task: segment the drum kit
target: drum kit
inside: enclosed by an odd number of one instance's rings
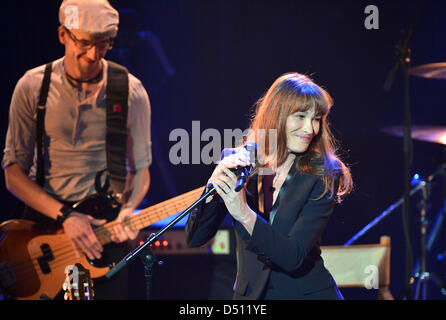
[[[411,126],[411,135],[412,139],[421,141],[434,143],[441,144],[446,146],[446,126]],[[422,65],[410,68],[409,75],[430,79],[446,80],[446,62],[442,62],[438,63],[434,63]],[[382,129],[383,132],[399,137],[403,137],[404,130],[404,126],[394,126],[388,127]]]
[[[439,289],[442,295],[446,297],[446,284],[442,279],[433,273],[428,271],[427,264],[427,256],[434,242],[438,237],[440,229],[444,228],[446,212],[446,200],[442,206],[429,235],[427,233],[428,222],[426,217],[427,207],[427,202],[429,195],[429,188],[432,180],[439,176],[445,177],[446,173],[446,164],[442,163],[437,171],[424,180],[420,180],[416,175],[412,180],[412,184],[413,188],[411,194],[420,191],[422,196],[418,208],[420,212],[420,234],[421,238],[420,249],[420,258],[413,270],[412,282],[414,286],[414,299],[419,299],[423,300],[427,299],[427,294],[428,282],[433,282]],[[411,125],[411,138],[414,140],[438,144],[446,147],[446,126]],[[409,74],[416,77],[431,79],[446,80],[446,62],[440,62],[411,67],[409,70]],[[399,137],[404,137],[404,126],[383,127],[382,132]]]
[[[433,225],[428,235],[428,221],[426,217],[427,209],[427,202],[430,195],[430,189],[432,182],[435,178],[442,177],[444,186],[446,190],[446,161],[442,161],[438,169],[428,177],[422,180],[417,174],[412,178],[410,196],[420,192],[421,200],[417,206],[420,213],[419,228],[420,226],[420,257],[413,270],[411,280],[410,278],[413,291],[413,299],[418,300],[427,300],[428,283],[432,281],[446,299],[446,281],[432,272],[428,272],[427,259],[429,254],[434,243],[438,238],[442,230],[446,229],[446,194],[441,195],[444,197],[442,205]],[[411,125],[410,139],[437,144],[446,150],[446,126],[441,126]],[[441,62],[422,65],[410,68],[409,75],[430,79],[446,80],[446,62]],[[391,205],[376,218],[357,233],[343,245],[346,246],[351,244],[401,205],[403,204],[405,198],[401,198]],[[383,132],[398,137],[404,137],[404,126],[393,126],[380,129]],[[436,257],[446,257],[446,252]],[[412,300],[412,297],[405,297]]]

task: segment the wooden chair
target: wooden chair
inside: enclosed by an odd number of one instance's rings
[[[323,260],[326,267],[331,273],[339,287],[350,288],[356,287],[369,288],[373,285],[378,289],[378,299],[383,300],[394,300],[389,288],[390,280],[390,258],[391,244],[390,237],[386,236],[381,236],[379,244],[339,246],[321,246]],[[374,281],[378,281],[378,284],[374,283]]]

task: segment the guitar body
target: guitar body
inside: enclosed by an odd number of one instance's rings
[[[7,263],[15,278],[14,284],[7,291],[17,299],[27,299],[31,300],[44,299],[52,299],[58,294],[65,277],[65,266],[79,263],[87,267],[92,278],[102,277],[107,273],[119,257],[110,258],[106,248],[113,245],[104,246],[104,253],[102,259],[90,261],[84,255],[78,258],[69,240],[63,232],[63,229],[43,228],[31,221],[18,219],[7,221],[0,225],[1,234],[0,241],[0,262]],[[110,198],[93,195],[73,205],[76,211],[83,213],[90,214],[99,219],[116,217],[119,211],[120,206]]]
[[[7,263],[12,270],[15,280],[13,285],[7,289],[9,293],[19,300],[29,300],[52,299],[58,294],[65,279],[65,269],[67,265],[74,265],[79,262],[88,269],[92,278],[98,278],[103,276],[110,270],[110,266],[96,267],[87,260],[85,255],[78,259],[73,249],[70,242],[66,236],[61,230],[51,233],[35,230],[33,222],[25,220],[9,220],[0,225],[1,234],[0,257],[0,262]],[[50,253],[43,253],[49,245]]]
[[[116,222],[112,221],[93,229],[97,238],[104,248],[101,259],[91,261],[84,255],[78,257],[63,229],[45,228],[31,221],[16,219],[6,221],[0,224],[0,286],[16,299],[21,300],[29,300],[52,299],[60,292],[65,279],[65,267],[72,265],[80,264],[86,268],[93,279],[102,277],[125,255],[111,239]],[[123,223],[133,230],[140,230],[154,223],[184,210],[194,203],[202,192],[203,186],[181,195],[152,206],[137,213]],[[105,197],[91,196],[73,205],[76,211],[89,214],[99,219],[113,220],[118,214],[120,207],[112,198]]]

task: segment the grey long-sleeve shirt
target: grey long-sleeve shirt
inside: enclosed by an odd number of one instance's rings
[[[103,58],[104,75],[97,93],[84,99],[79,95],[79,90],[69,83],[63,71],[63,58],[53,61],[53,69],[46,107],[45,124],[46,139],[45,146],[45,190],[61,199],[75,202],[95,192],[94,181],[96,173],[106,167],[105,137],[106,133],[106,109],[105,94],[108,64]],[[16,85],[10,105],[9,124],[2,163],[3,169],[14,163],[19,164],[32,179],[36,176],[36,167],[35,137],[38,101],[45,65],[26,71]],[[129,74],[128,118],[127,123],[128,136],[126,160],[127,170],[132,172],[150,166],[152,160],[151,151],[150,120],[150,103],[146,90],[137,78]]]

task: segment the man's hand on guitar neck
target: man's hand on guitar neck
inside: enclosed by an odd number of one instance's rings
[[[130,171],[127,175],[126,180],[126,187],[124,191],[123,205],[122,206],[119,214],[115,221],[113,228],[114,233],[111,238],[115,242],[119,243],[129,240],[134,240],[138,235],[138,230],[134,230],[126,223],[131,217],[135,208],[142,201],[148,190],[150,185],[150,173],[148,168],[141,168],[134,173]]]
[[[115,222],[116,223],[113,229],[115,233],[116,234],[113,234],[111,238],[114,242],[118,243],[126,241],[130,239],[132,240],[136,239],[137,235],[138,235],[138,231],[134,231],[124,222],[129,218],[130,218],[133,212],[133,208],[129,207],[125,207],[123,208],[122,208]]]

